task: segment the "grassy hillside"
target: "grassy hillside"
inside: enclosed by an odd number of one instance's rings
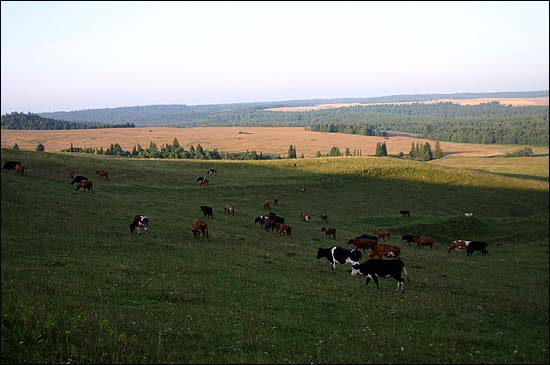
[[[247,162],[213,161],[142,161],[2,150],[2,160],[21,160],[29,167],[24,177],[9,171],[1,171],[1,282],[2,298],[1,359],[3,363],[378,363],[549,363],[549,210],[547,182],[442,167],[411,161],[376,158],[332,158]],[[340,266],[331,274],[328,261],[315,259],[317,247],[345,246],[348,238],[378,228],[392,231],[391,244],[399,245],[411,279],[403,294],[394,292],[395,280],[381,278],[379,291],[372,283],[366,288],[364,278],[350,277],[350,265]],[[293,239],[283,238],[254,224],[254,217],[264,213],[263,202],[277,196],[280,204],[271,208],[293,227]],[[468,257],[463,251],[447,254],[446,245],[458,238],[487,240],[489,255]],[[192,219],[201,217],[200,204],[214,207],[209,241],[194,239],[190,229]],[[71,167],[94,181],[94,194],[75,191],[67,174]],[[435,237],[438,249],[410,247],[399,238],[407,233]],[[130,234],[129,226],[135,213],[150,216],[151,230],[145,235]],[[324,238],[319,214],[326,212],[337,231],[337,240]],[[196,176],[205,174],[209,167],[218,169],[209,186],[196,186]],[[93,174],[98,168],[109,170],[110,181],[100,179]],[[235,216],[224,215],[223,206],[228,203],[236,204]],[[309,224],[298,219],[301,212],[314,216]],[[411,218],[400,217],[401,209],[411,210]],[[474,212],[474,217],[466,218],[463,212]]]

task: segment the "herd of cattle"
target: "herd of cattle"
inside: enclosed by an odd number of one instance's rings
[[[366,284],[373,280],[379,289],[378,277],[386,278],[393,277],[397,282],[397,290],[404,291],[403,273],[409,279],[404,263],[401,259],[401,249],[397,246],[379,242],[391,239],[391,232],[384,230],[373,230],[373,235],[367,234],[348,239],[347,244],[355,246],[352,250],[336,246],[328,248],[318,248],[317,259],[326,258],[331,264],[331,268],[334,273],[338,264],[352,264],[351,276],[362,274],[366,277]],[[254,219],[254,224],[259,223],[267,231],[276,229],[281,236],[292,238],[292,229],[290,225],[285,223],[285,219],[270,211],[267,215],[260,215]],[[194,237],[209,240],[208,223],[205,219],[214,219],[212,206],[199,206],[204,219],[193,219],[191,229]],[[488,254],[486,241],[472,241],[459,239],[454,241],[448,248],[448,254],[455,250],[466,250],[467,256],[471,256],[474,251],[480,251],[482,255]],[[76,175],[75,170],[71,169],[68,174],[72,180],[71,185],[76,184],[76,191],[83,189],[93,193],[91,180],[84,176]],[[149,219],[146,215],[137,214],[130,225],[130,233],[148,232],[149,224]],[[415,242],[418,247],[427,246],[433,248],[436,244],[435,240],[429,237],[424,237],[407,234],[402,236],[401,240],[410,244]],[[25,167],[21,162],[13,161],[8,161],[3,164],[3,169],[14,170],[20,175],[24,175]],[[323,226],[320,231],[325,233],[325,237],[336,239],[336,228]],[[235,214],[235,204],[226,204],[223,212],[230,214]],[[209,185],[207,177],[199,176],[196,181],[198,185]],[[310,222],[312,218],[309,214],[300,213],[299,218],[305,222]],[[109,179],[107,170],[97,170],[96,175]],[[360,261],[366,249],[370,250],[367,261],[361,263]],[[319,215],[321,222],[328,223],[328,216],[325,212]],[[410,217],[410,211],[404,209],[399,213],[405,217]],[[263,204],[264,209],[271,209],[271,202],[267,200]],[[216,174],[217,170],[209,169],[206,174]],[[273,201],[274,205],[278,205],[279,198],[274,196]],[[301,185],[300,190],[305,193],[305,188]],[[474,213],[466,213],[466,216],[470,216]]]

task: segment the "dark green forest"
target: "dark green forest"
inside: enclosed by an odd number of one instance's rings
[[[88,123],[60,120],[42,117],[39,115],[31,113],[24,113],[12,112],[12,113],[1,116],[1,129],[28,130],[55,130],[78,129],[116,128],[134,128],[136,124],[130,123],[106,124]]]

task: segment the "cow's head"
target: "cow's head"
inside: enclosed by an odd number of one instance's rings
[[[352,265],[352,267],[351,276],[355,276],[361,274],[360,268],[360,264],[356,264]]]
[[[322,248],[318,248],[317,254],[316,258],[319,259],[325,256],[323,254],[323,250]]]

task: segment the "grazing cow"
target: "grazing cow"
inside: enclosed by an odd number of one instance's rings
[[[317,255],[317,259],[321,258],[326,257],[331,264],[332,271],[335,272],[336,264],[344,264],[348,263],[352,264],[359,264],[362,255],[360,251],[356,250],[350,250],[336,246],[331,248],[318,248]]]
[[[355,237],[356,239],[365,238],[373,240],[377,242],[378,244],[378,236],[368,235],[369,234],[364,234],[360,236],[357,236]]]
[[[207,172],[207,174],[213,174],[217,173],[217,170],[215,169],[209,169]]]
[[[369,255],[370,259],[371,258],[379,257],[377,258],[382,259],[385,257],[399,259],[400,255],[400,248],[397,246],[390,245],[384,244],[378,244],[372,248],[372,252]]]
[[[197,184],[201,184],[199,183],[204,180],[205,179],[207,179],[203,176],[198,176],[196,180]]]
[[[209,184],[209,180],[205,178],[205,179],[202,180],[198,182],[198,185],[207,185]]]
[[[76,173],[74,168],[71,168],[69,171],[69,175],[71,179],[73,179]]]
[[[74,177],[70,184],[72,185],[76,183],[78,183],[84,180],[88,180],[88,178],[83,176],[82,176],[79,175]]]
[[[279,231],[280,235],[285,235],[290,238],[292,238],[291,230],[291,226],[286,224],[278,223],[277,226],[277,230]]]
[[[97,170],[96,173],[96,175],[99,175],[101,177],[106,177],[104,178],[109,179],[108,176],[108,172],[105,170]]]
[[[363,252],[368,248],[372,250],[378,243],[377,241],[372,239],[366,238],[352,238],[348,240],[348,244],[352,244],[355,245],[356,249],[361,249],[364,251]]]
[[[483,241],[470,241],[466,246],[467,256],[469,256],[473,255],[473,251],[481,251],[482,256],[486,255],[489,252],[486,250],[487,244],[488,246],[487,242]]]
[[[265,199],[263,206],[263,208],[268,210],[271,209],[270,204],[270,202],[266,200]]]
[[[278,205],[278,201],[279,201],[278,197],[273,197],[273,201],[275,205]]]
[[[455,249],[461,250],[466,249],[467,245],[472,241],[459,240],[455,240],[448,248],[448,253],[452,252]]]
[[[391,233],[389,231],[381,230],[377,230],[373,231],[374,234],[383,240],[386,238],[384,237],[388,237],[388,241],[390,239]]]
[[[82,180],[76,185],[76,189],[77,191],[82,188],[83,189],[87,189],[89,193],[90,192],[93,193],[92,185],[92,181],[88,180]]]
[[[306,191],[305,187],[303,186],[301,186],[300,189],[302,193],[305,193]]]
[[[328,222],[328,215],[323,213],[323,214],[320,215],[321,220],[325,222]]]
[[[397,291],[404,292],[404,281],[401,274],[404,274],[410,283],[410,280],[403,261],[401,260],[390,260],[372,259],[360,264],[356,264],[352,265],[352,270],[351,275],[355,276],[360,274],[367,277],[366,284],[367,286],[372,278],[379,290],[378,276],[383,278],[392,277],[397,280]]]
[[[26,168],[26,166],[22,164],[18,164],[17,166],[16,164],[15,170],[18,175],[24,175],[24,172]]]
[[[200,210],[203,212],[203,216],[209,217],[207,216],[211,216],[213,220],[213,211],[212,207],[206,206],[200,206]]]
[[[272,232],[275,228],[278,228],[279,223],[275,221],[270,218],[266,218],[263,222],[263,226],[266,230],[266,231],[270,229],[270,227]]]
[[[308,214],[300,213],[300,218],[305,221],[308,222],[310,222],[311,218]]]
[[[336,229],[331,227],[322,227],[321,230],[321,232],[325,232],[326,237],[330,237],[332,235],[335,240],[336,238]]]
[[[430,246],[432,249],[435,243],[435,242],[432,238],[426,237],[416,237],[415,239],[415,243],[416,241],[418,247],[423,246]]]
[[[2,169],[13,170],[15,170],[16,166],[21,164],[21,162],[15,161],[6,161],[4,164]]]
[[[269,212],[268,217],[269,218],[272,220],[273,220],[278,223],[285,223],[285,219],[272,212]]]
[[[255,218],[255,223],[261,223],[259,224],[263,225],[264,221],[269,218],[269,217],[261,215],[261,216]]]
[[[410,211],[406,210],[401,210],[400,213],[403,217],[404,216],[410,217]]]
[[[200,219],[194,219],[192,223],[192,232],[195,238],[200,238],[200,235],[202,232],[203,238],[209,240],[208,225],[208,223]]]
[[[224,213],[226,212],[230,214],[234,214],[235,210],[235,206],[232,204],[227,204],[224,208]]]
[[[147,232],[147,231],[149,227],[149,219],[147,216],[143,215],[135,215],[133,222],[130,225],[130,232],[133,233],[136,229],[138,234],[142,231]]]
[[[411,235],[407,234],[409,235],[402,235],[402,241],[404,241],[408,242],[410,248],[411,242],[415,242],[415,239],[419,237],[417,236]]]

